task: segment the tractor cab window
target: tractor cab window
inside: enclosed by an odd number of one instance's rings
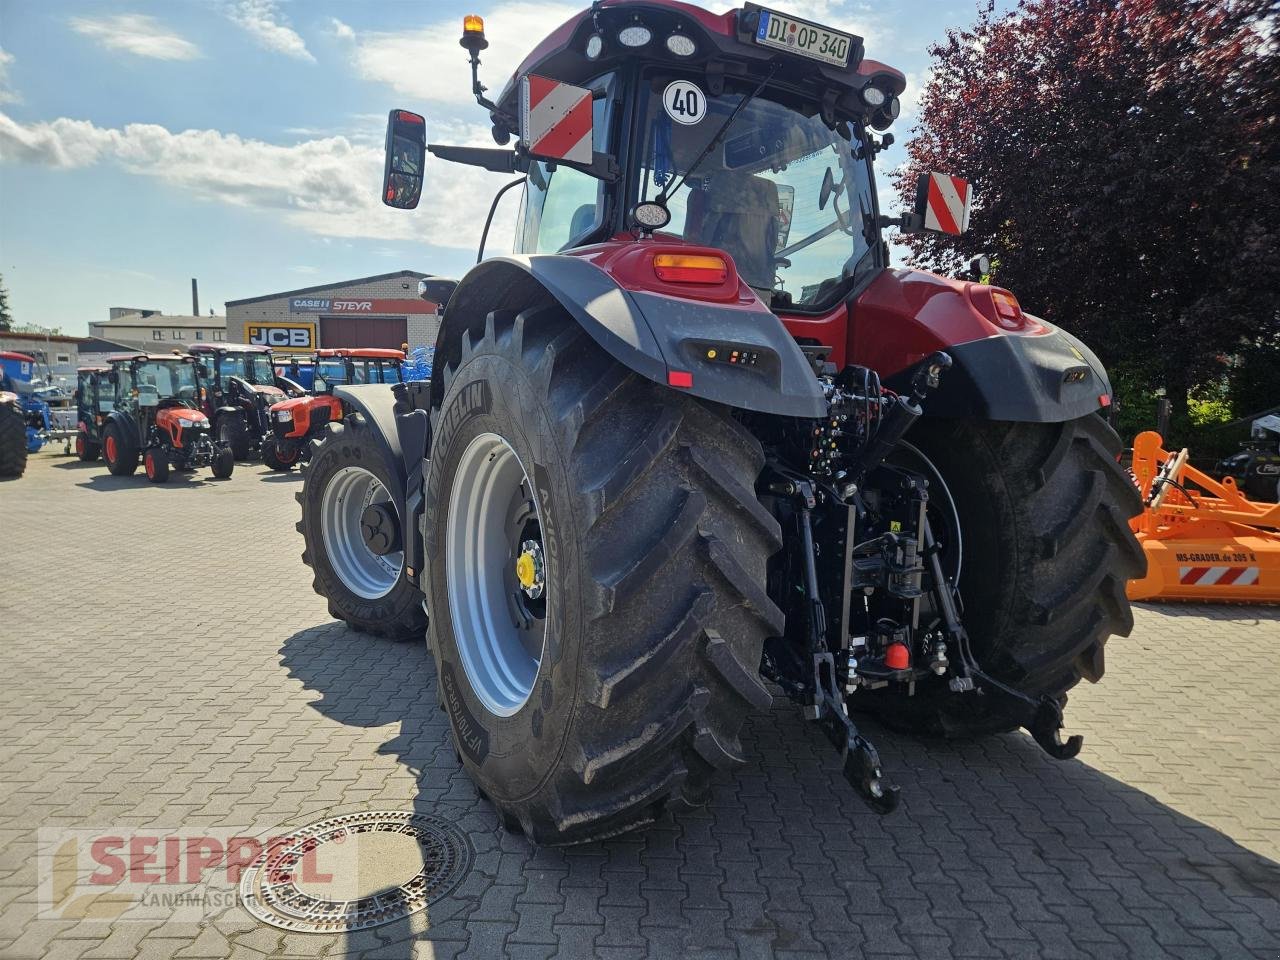
[[[96,379],[92,373],[81,373],[78,377],[78,383],[77,388],[79,405],[90,408],[95,405],[96,397]]]
[[[371,362],[369,372],[370,378],[369,382],[387,384],[401,383],[400,369],[399,364],[393,360],[380,360]]]
[[[339,358],[323,358],[318,361],[315,370],[315,377],[323,379],[329,385],[346,383],[348,378],[345,359]]]
[[[132,367],[126,363],[115,367],[118,377],[118,381],[114,391],[112,407],[127,410],[131,408],[133,384],[133,376]]]
[[[153,396],[161,400],[173,398],[194,401],[197,395],[197,388],[194,364],[180,361],[150,361],[138,365],[135,385],[138,391],[140,400],[147,396]]]
[[[273,368],[267,354],[255,353],[228,353],[221,357],[219,372],[220,383],[224,390],[228,388],[230,377],[238,377],[256,385],[273,385],[275,377]]]
[[[668,200],[672,221],[662,232],[729,253],[741,277],[775,308],[822,309],[834,303],[853,285],[876,270],[873,185],[868,160],[857,158],[865,142],[856,124],[848,124],[849,140],[822,122],[817,105],[768,88],[744,107],[724,136]],[[708,96],[697,123],[678,122],[662,103],[670,75],[652,75],[644,86],[645,94],[639,199],[651,199],[687,172],[746,93],[728,86],[720,96]]]
[[[516,251],[523,253],[554,253],[578,245],[601,224],[605,186],[603,182],[589,175],[566,166],[537,161],[529,172],[517,228]],[[614,113],[611,92],[615,75],[609,74],[590,84],[593,90],[605,91],[605,95],[593,101],[592,147],[596,152],[609,152],[611,140],[610,129]]]

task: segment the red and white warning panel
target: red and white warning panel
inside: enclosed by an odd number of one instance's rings
[[[1243,587],[1255,585],[1258,581],[1260,571],[1258,566],[1211,566],[1191,567],[1183,566],[1179,568],[1180,584],[1184,586],[1227,586],[1234,585]]]
[[[530,153],[539,157],[591,164],[593,158],[592,137],[592,94],[590,90],[531,74],[521,80],[521,140]]]
[[[970,184],[964,179],[941,173],[930,173],[925,175],[927,179],[927,198],[924,212],[923,228],[927,230],[956,235],[964,233],[967,228],[972,194]]]

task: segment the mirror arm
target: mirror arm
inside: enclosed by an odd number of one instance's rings
[[[427,151],[443,160],[482,168],[496,173],[519,173],[526,172],[528,168],[528,158],[511,149],[468,147],[437,144],[427,144]]]
[[[919,232],[923,230],[923,217],[913,212],[908,212],[896,217],[890,217],[886,215],[880,215],[878,225],[881,230],[891,227],[897,227],[901,232],[908,233]]]

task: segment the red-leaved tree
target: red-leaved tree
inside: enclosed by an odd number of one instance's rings
[[[998,16],[988,5],[970,28],[949,31],[946,41],[931,48],[933,67],[906,165],[896,177],[899,194],[909,204],[918,172],[932,170],[959,174],[974,182],[977,201],[966,237],[919,235],[906,238],[917,263],[952,271],[975,254],[987,252],[995,262],[993,282],[1013,290],[1027,309],[1071,330],[1091,344],[1124,382],[1166,387],[1177,414],[1185,409],[1189,389],[1280,361],[1280,38],[1276,0],[1026,0],[1014,11]],[[1280,389],[1280,369],[1271,368],[1273,388]]]

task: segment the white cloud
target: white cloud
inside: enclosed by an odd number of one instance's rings
[[[69,22],[72,29],[81,34],[92,38],[108,49],[160,60],[190,60],[199,58],[201,54],[197,46],[165,27],[153,17],[139,14],[118,14],[104,17],[73,17]]]
[[[348,40],[355,38],[355,31],[347,24],[335,17],[331,17],[330,20],[333,32],[335,36],[341,39]]]
[[[103,128],[86,121],[65,118],[23,125],[0,111],[0,162],[23,162],[74,171],[110,162],[133,174],[156,179],[204,200],[255,210],[284,220],[300,229],[318,236],[420,241],[443,247],[474,249],[482,227],[488,199],[506,178],[427,157],[425,194],[419,210],[412,212],[394,211],[382,205],[379,198],[383,161],[381,147],[357,143],[345,136],[333,136],[282,146],[215,130],[188,130],[176,133],[155,124],[130,124],[120,128]],[[485,125],[438,125],[449,142],[479,145],[490,139]],[[494,228],[495,248],[507,243],[513,223],[507,213]]]
[[[232,21],[247,31],[261,46],[297,59],[315,62],[314,56],[309,52],[303,39],[288,23],[278,9],[275,0],[236,0],[229,9],[229,15]]]
[[[898,129],[909,130],[911,125],[917,120],[923,94],[932,76],[932,67],[927,67],[920,71],[910,71],[906,73],[906,89],[900,98],[901,108],[898,122]]]
[[[15,59],[13,55],[0,48],[0,103],[15,102],[20,99],[16,93],[9,86],[8,70]]]
[[[457,44],[461,31],[461,15],[451,15],[420,30],[361,33],[355,36],[354,62],[358,73],[366,80],[381,82],[414,101],[456,104],[473,104],[468,54]],[[541,39],[582,8],[582,3],[569,4],[513,2],[492,9],[485,17],[489,48],[481,53],[481,78],[491,88],[490,95],[496,97],[519,63]]]

